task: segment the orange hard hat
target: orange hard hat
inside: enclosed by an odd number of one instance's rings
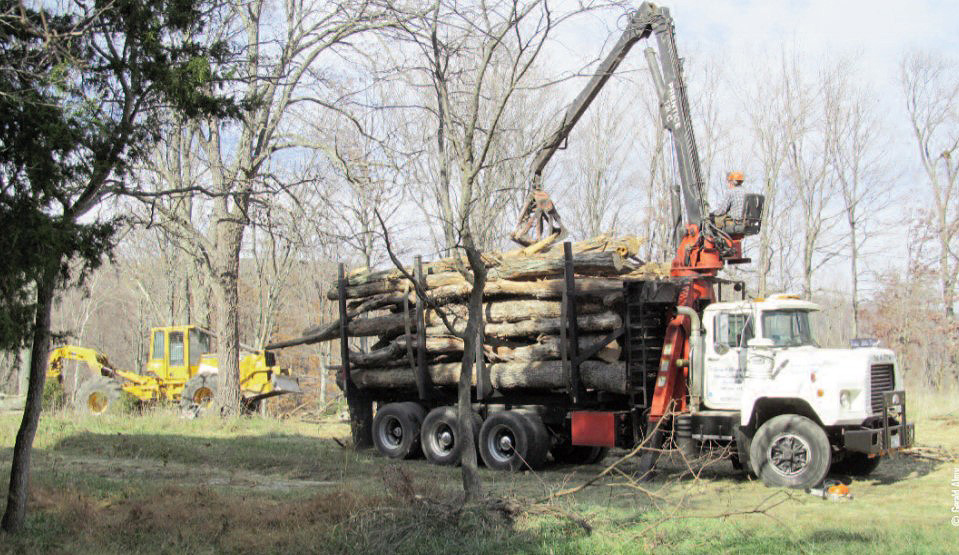
[[[744,181],[744,177],[743,173],[739,172],[729,172],[727,175],[727,180],[730,181],[737,181],[741,182]]]

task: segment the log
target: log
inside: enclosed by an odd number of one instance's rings
[[[540,319],[533,319],[510,323],[501,323],[487,324],[484,329],[485,335],[489,337],[503,338],[520,337],[536,337],[540,335],[553,335],[559,333],[561,322],[561,318],[544,318]],[[602,312],[604,313],[577,316],[577,328],[582,332],[592,332],[611,331],[622,326],[622,321],[619,315],[612,312]],[[428,336],[433,335],[448,334],[449,332],[445,326],[428,326],[426,330]],[[456,333],[463,333],[465,329],[465,321],[457,321],[453,328]]]
[[[525,280],[561,276],[564,270],[564,259],[560,257],[529,257],[507,259],[500,265],[489,270],[488,277],[489,281],[502,280]],[[635,266],[629,263],[617,252],[599,252],[573,255],[575,272],[592,276],[614,276],[635,271]],[[390,278],[347,287],[346,292],[347,298],[359,298],[394,292],[403,292],[413,288],[406,278]],[[444,272],[425,276],[428,289],[452,285],[468,285],[471,283],[459,272]],[[338,300],[338,287],[333,287],[325,294],[329,300]]]
[[[565,260],[561,257],[531,257],[521,258],[517,257],[504,260],[502,264],[490,270],[488,274],[490,279],[503,279],[518,280],[551,277],[562,275],[565,268]],[[579,253],[573,256],[574,270],[578,273],[588,274],[592,276],[617,275],[631,271],[635,268],[630,264],[617,252]]]
[[[535,362],[519,362],[497,363],[489,365],[490,380],[494,388],[502,390],[521,389],[532,389],[553,390],[566,388],[562,361],[537,361]],[[619,393],[627,393],[627,384],[625,364],[619,362],[610,364],[596,361],[585,361],[580,367],[582,383],[586,388]],[[408,368],[363,369],[363,367],[351,370],[353,381],[359,388],[374,389],[415,388],[415,378],[412,370]],[[427,367],[433,384],[440,386],[454,386],[458,382],[461,366],[460,362],[441,364],[434,364]],[[477,382],[474,372],[473,385]]]
[[[372,318],[363,318],[351,319],[348,323],[347,330],[349,337],[369,337],[383,334],[398,333],[404,331],[404,323],[405,317],[403,313],[398,313]],[[303,332],[302,342],[296,344],[307,344],[330,340],[339,338],[339,318],[333,323],[308,329]],[[411,324],[415,330],[415,319]],[[267,348],[279,348],[272,345]]]
[[[561,342],[559,336],[544,336],[539,338],[538,342],[528,346],[509,349],[505,349],[501,352],[497,351],[499,355],[512,361],[530,361],[559,359],[562,355]],[[617,341],[614,341],[597,353],[596,357],[608,363],[613,363],[619,360],[622,350]],[[599,342],[605,336],[599,335],[583,335],[578,338],[580,352]]]
[[[536,343],[527,346],[512,348],[501,347],[495,348],[489,344],[483,346],[486,357],[490,362],[526,362],[558,359],[562,357],[560,338],[556,336],[544,336]],[[407,355],[407,344],[415,349],[417,342],[416,336],[412,336],[408,339],[406,335],[401,335],[385,346],[367,353],[359,352],[350,352],[350,364],[357,367],[398,367],[411,365]],[[431,336],[426,338],[426,353],[431,356],[450,354],[462,355],[464,344],[462,339],[450,336]],[[595,356],[608,363],[617,362],[622,351],[615,340]],[[579,337],[580,350],[587,349],[602,339],[603,335],[585,335]]]
[[[510,297],[526,297],[543,300],[561,298],[564,287],[564,281],[560,279],[529,281],[495,280],[488,281],[484,289],[484,298],[491,299]],[[622,280],[613,278],[586,278],[576,279],[576,291],[579,295],[597,299],[604,299],[604,302],[611,303],[622,298]],[[378,308],[391,305],[399,305],[406,299],[414,305],[418,298],[414,292],[391,291],[367,297],[359,298],[349,302],[350,308],[360,312],[366,306]],[[472,286],[464,280],[462,283],[437,287],[428,291],[430,300],[436,305],[444,305],[466,297],[471,292]]]
[[[417,340],[416,335],[408,337],[402,334],[384,347],[372,351],[368,353],[356,352],[350,352],[350,359],[351,365],[359,367],[398,367],[411,365],[407,353],[407,345],[416,350]],[[460,338],[449,336],[431,336],[426,338],[425,344],[427,354],[434,357],[439,355],[454,354],[462,355],[464,343]],[[506,359],[497,354],[492,346],[484,345],[484,350],[490,360],[501,361]]]
[[[484,303],[483,308],[483,318],[486,323],[513,323],[525,320],[543,318],[557,318],[561,316],[562,310],[561,302],[557,301],[527,300],[513,300]],[[452,304],[441,307],[450,320],[465,321],[468,315],[468,306],[459,304]],[[580,303],[577,308],[579,314],[595,314],[603,311],[604,307],[596,303]],[[430,309],[426,311],[426,325],[443,325],[442,320],[436,310]]]
[[[492,323],[486,325],[485,332],[487,336],[503,338],[557,334],[561,324],[560,318],[544,318],[505,323]],[[349,337],[366,337],[380,335],[398,334],[404,332],[404,314],[398,313],[384,316],[351,320],[347,326]],[[596,314],[585,314],[577,318],[578,328],[582,331],[611,331],[622,326],[622,319],[613,312],[603,312]],[[290,343],[299,344],[310,344],[339,338],[338,320],[331,324],[306,330],[303,337],[297,340],[269,345],[269,349],[291,346]],[[443,324],[426,327],[427,337],[449,335],[450,331]],[[466,321],[457,319],[454,323],[454,333],[464,333]],[[412,321],[411,329],[416,330],[416,322]]]
[[[595,237],[572,243],[571,247],[573,255],[590,252],[615,252],[624,258],[635,256],[646,240],[632,235],[618,238],[607,234],[602,234]],[[522,258],[531,258],[537,256],[553,258],[561,258],[563,254],[562,243],[549,245],[541,244],[502,253],[482,253],[483,260],[488,269],[498,267],[505,259]],[[399,280],[404,277],[402,272],[394,267],[374,272],[365,267],[352,271],[347,278],[347,286],[357,286],[379,281]],[[461,268],[468,268],[469,264],[465,257],[451,257],[424,263],[423,267],[424,273],[429,274],[457,271]],[[413,268],[403,268],[408,274],[413,275]]]

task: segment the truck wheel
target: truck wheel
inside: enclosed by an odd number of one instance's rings
[[[405,459],[415,457],[420,451],[420,432],[424,417],[424,409],[416,403],[410,402],[390,403],[378,409],[372,423],[373,441],[378,451],[389,458],[398,459]]]
[[[853,452],[846,452],[844,458],[832,465],[831,471],[839,474],[843,474],[856,477],[864,477],[869,475],[877,468],[881,461],[881,457],[877,456],[871,458],[867,455],[863,453]]]
[[[831,448],[825,432],[813,421],[805,417],[797,415],[780,415],[769,420],[760,427],[751,442],[749,459],[754,473],[769,487],[810,488],[822,482],[829,470],[831,457]]]
[[[459,437],[457,413],[457,408],[452,406],[435,408],[428,413],[423,422],[421,433],[421,447],[426,458],[430,463],[440,465],[456,465],[460,463],[463,444]],[[482,423],[481,417],[473,413],[473,442],[476,443]]]
[[[197,416],[209,406],[217,389],[218,378],[217,374],[206,373],[195,375],[186,382],[181,392],[180,407],[182,412]]]
[[[121,404],[120,400],[123,394],[122,386],[115,380],[105,377],[95,377],[83,383],[78,390],[75,405],[80,411],[86,414],[99,415],[118,410]]]
[[[487,467],[497,470],[509,470],[514,471],[526,468],[537,469],[544,463],[548,448],[548,434],[540,418],[534,415],[528,415],[514,411],[504,411],[490,415],[482,425],[479,439],[480,455]]]

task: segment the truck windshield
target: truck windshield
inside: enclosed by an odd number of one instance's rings
[[[777,310],[763,313],[762,319],[763,337],[773,340],[775,347],[791,347],[807,345],[815,345],[809,323],[809,312],[805,310]]]

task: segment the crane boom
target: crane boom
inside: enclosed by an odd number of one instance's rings
[[[570,105],[557,127],[540,148],[531,166],[533,193],[549,199],[541,190],[542,173],[551,159],[636,42],[655,34],[659,48],[659,57],[651,48],[645,51],[660,102],[660,111],[663,124],[672,134],[680,178],[679,193],[673,200],[674,212],[674,235],[677,245],[681,236],[683,223],[698,223],[706,212],[703,196],[703,183],[699,156],[695,141],[680,61],[676,52],[673,21],[667,8],[662,8],[645,1],[630,17],[625,30],[585,87]],[[532,217],[559,220],[551,203],[547,204],[551,214],[535,210],[535,201],[530,197],[513,238],[526,245],[530,240],[519,241],[519,236],[533,226]],[[553,224],[554,232],[562,229]]]

